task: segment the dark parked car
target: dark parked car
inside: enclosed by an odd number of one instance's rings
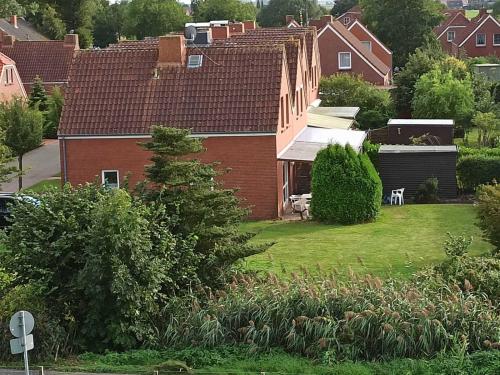
[[[34,205],[38,205],[39,201],[32,197],[25,195],[16,195],[13,193],[0,193],[0,229],[8,228],[11,224],[8,219],[10,216],[11,210],[11,206],[20,202],[24,202],[29,203]]]

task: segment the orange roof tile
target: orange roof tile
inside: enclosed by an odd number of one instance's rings
[[[158,47],[153,45],[148,48],[145,43],[137,42],[129,47],[80,52],[72,65],[59,132],[62,136],[117,135],[149,134],[151,125],[160,124],[189,129],[198,134],[211,133],[273,133],[277,131],[282,74],[286,58],[283,45],[223,47],[216,46],[187,49],[188,54],[203,54],[203,65],[198,68],[189,68],[182,66],[158,67]]]

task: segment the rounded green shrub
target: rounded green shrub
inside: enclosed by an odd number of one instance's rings
[[[314,218],[321,221],[345,224],[352,224],[365,222],[375,219],[380,210],[382,197],[382,183],[372,163],[367,155],[363,154],[358,155],[348,144],[345,148],[339,145],[330,145],[318,153],[314,162],[312,172],[312,194],[311,211]]]

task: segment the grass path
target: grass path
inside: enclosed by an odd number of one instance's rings
[[[442,246],[447,237],[446,233],[463,234],[474,237],[471,254],[480,254],[490,249],[490,245],[482,240],[480,231],[474,224],[476,220],[473,205],[455,205],[407,205],[400,207],[384,206],[378,220],[373,223],[349,226],[327,225],[310,222],[298,222],[266,221],[245,223],[242,229],[257,233],[254,242],[276,242],[267,252],[247,258],[246,267],[252,270],[268,270],[278,273],[298,271],[302,266],[312,270],[319,264],[321,269],[345,271],[350,267],[356,272],[382,275],[408,276],[418,270],[444,259]]]

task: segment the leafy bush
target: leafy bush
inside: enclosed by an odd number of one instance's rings
[[[472,192],[480,185],[490,183],[495,180],[500,181],[500,155],[496,155],[498,149],[493,149],[486,151],[473,152],[469,150],[465,151],[459,158],[457,164],[457,176],[462,189],[467,192]]]
[[[382,195],[382,183],[372,163],[366,154],[357,154],[348,144],[345,148],[338,145],[329,145],[328,147],[318,152],[312,168],[312,196],[311,209],[313,217],[321,221],[348,224],[360,223],[375,219],[380,210]]]
[[[67,186],[62,190],[53,190],[40,197],[41,204],[35,206],[29,203],[16,205],[12,211],[13,224],[6,240],[7,251],[2,255],[1,263],[9,274],[14,275],[13,285],[39,284],[52,317],[59,320],[68,332],[75,330],[75,345],[79,348],[90,348],[94,350],[133,347],[139,342],[154,335],[151,329],[150,318],[158,309],[158,304],[167,294],[187,286],[186,280],[197,280],[193,268],[181,266],[185,262],[194,265],[192,245],[189,241],[176,238],[169,232],[168,226],[155,220],[158,211],[153,207],[147,207],[134,200],[124,190],[108,190],[102,187],[87,185],[73,190]]]
[[[415,203],[435,203],[439,201],[438,194],[438,179],[433,177],[434,178],[429,178],[418,186],[415,197]]]
[[[329,77],[323,78],[320,83],[320,95],[322,102],[322,106],[349,106],[360,107],[360,111],[357,117],[358,126],[362,129],[379,128],[387,125],[387,120],[394,116],[394,108],[391,96],[388,91],[378,89],[373,85],[363,80],[362,76],[354,76],[347,74],[336,74]]]
[[[500,184],[495,184],[497,185],[489,186],[485,185],[480,188],[478,194],[478,210],[479,226],[482,230],[486,238],[495,248],[494,253],[500,256]]]
[[[12,361],[12,355],[10,351],[9,341],[13,338],[8,327],[11,316],[16,312],[20,310],[26,310],[31,312],[34,316],[36,321],[33,333],[35,337],[36,341],[34,350],[30,352],[30,358],[35,359],[40,359],[53,358],[70,354],[73,349],[71,331],[65,330],[58,320],[54,318],[45,300],[44,291],[36,283],[29,285],[20,285],[14,288],[9,289],[6,293],[0,296],[0,361]]]
[[[371,143],[370,141],[366,140],[363,144],[363,149],[366,154],[369,158],[375,168],[378,170],[379,164],[379,154],[380,144],[376,143]]]
[[[445,254],[449,257],[454,257],[466,255],[471,244],[473,239],[472,236],[468,238],[462,235],[460,236],[455,236],[448,232],[448,238],[444,244],[444,250]]]
[[[464,292],[458,286],[450,285],[438,280],[382,281],[369,275],[362,278],[353,275],[350,281],[341,281],[333,274],[329,276],[314,277],[294,275],[291,281],[279,280],[274,276],[261,280],[242,275],[234,279],[228,290],[209,295],[203,302],[195,299],[179,304],[174,315],[165,317],[169,324],[161,330],[162,344],[168,346],[186,346],[215,347],[223,344],[246,343],[257,349],[280,347],[290,352],[321,359],[326,352],[336,361],[349,360],[365,360],[430,356],[452,349],[459,343],[468,351],[480,350],[487,346],[499,346],[500,336],[498,329],[500,317],[496,308],[484,295],[470,291]]]

